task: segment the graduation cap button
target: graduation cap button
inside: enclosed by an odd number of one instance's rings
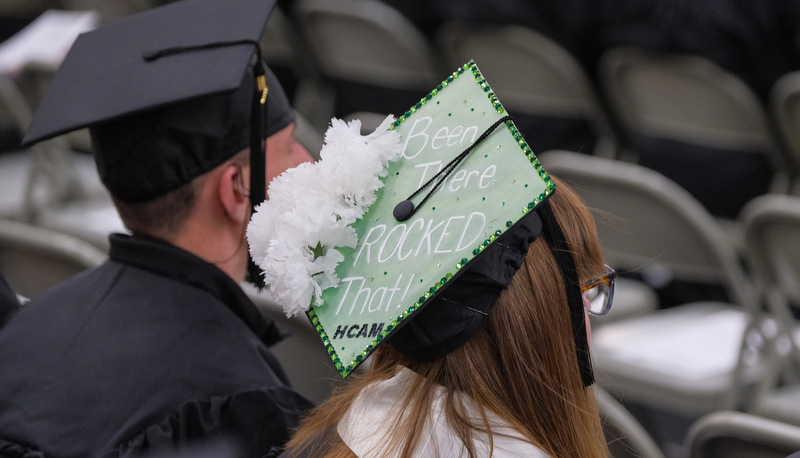
[[[396,220],[401,222],[405,221],[411,217],[414,212],[415,207],[412,201],[408,200],[404,200],[395,206],[393,211],[393,215]]]

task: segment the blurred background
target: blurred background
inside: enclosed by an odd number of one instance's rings
[[[289,94],[298,116],[298,140],[316,155],[331,117],[360,120],[367,133],[388,114],[401,115],[472,58],[549,173],[572,185],[593,211],[607,260],[620,274],[612,313],[593,322],[592,354],[598,378],[597,393],[614,456],[673,457],[784,457],[800,449],[800,383],[797,323],[800,290],[800,0],[496,0],[280,0],[261,41],[263,56]],[[30,297],[80,271],[104,262],[109,232],[125,230],[96,175],[87,132],[80,131],[21,150],[19,140],[57,67],[76,35],[114,19],[167,3],[159,0],[0,0],[0,271],[19,295]],[[316,335],[303,317],[288,322],[264,293],[246,289],[261,308],[295,335],[274,349],[298,389],[317,400],[326,397],[337,378]]]

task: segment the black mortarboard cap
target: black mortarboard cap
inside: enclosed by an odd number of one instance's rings
[[[245,72],[252,64],[254,49],[253,45],[223,46],[179,53],[151,60],[146,58],[160,51],[182,47],[196,47],[247,40],[258,42],[275,0],[239,0],[232,2],[217,0],[183,0],[121,19],[79,36],[68,53],[37,110],[23,140],[26,145],[77,129],[131,114],[198,97],[232,91],[240,86]]]
[[[95,153],[101,178],[111,192],[124,200],[139,201],[149,200],[181,185],[218,165],[249,144],[253,150],[253,171],[263,171],[261,140],[293,121],[293,112],[279,84],[260,59],[258,42],[276,0],[183,0],[126,17],[79,36],[55,76],[36,112],[23,140],[24,146],[83,127],[90,127],[95,141]],[[268,93],[265,116],[258,102],[263,88],[257,87],[257,77],[266,73]],[[261,202],[264,178],[262,173],[251,182],[255,204]],[[148,143],[142,143],[144,132],[152,138]]]

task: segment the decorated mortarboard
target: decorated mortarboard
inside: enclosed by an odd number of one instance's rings
[[[269,184],[269,199],[258,207],[247,230],[252,257],[261,268],[273,300],[283,306],[288,316],[305,311],[340,374],[345,378],[380,344],[388,340],[429,306],[435,307],[437,298],[489,253],[510,233],[520,234],[529,245],[543,227],[536,210],[556,188],[473,61],[465,64],[396,120],[390,116],[374,133],[362,137],[359,121],[332,120],[318,162],[289,170]]]

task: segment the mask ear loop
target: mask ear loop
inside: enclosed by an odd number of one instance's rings
[[[543,232],[563,275],[570,312],[572,327],[576,348],[576,355],[583,384],[586,388],[595,382],[589,349],[582,295],[576,266],[563,232],[553,212],[550,202],[546,200],[537,207],[541,219],[543,223]]]

